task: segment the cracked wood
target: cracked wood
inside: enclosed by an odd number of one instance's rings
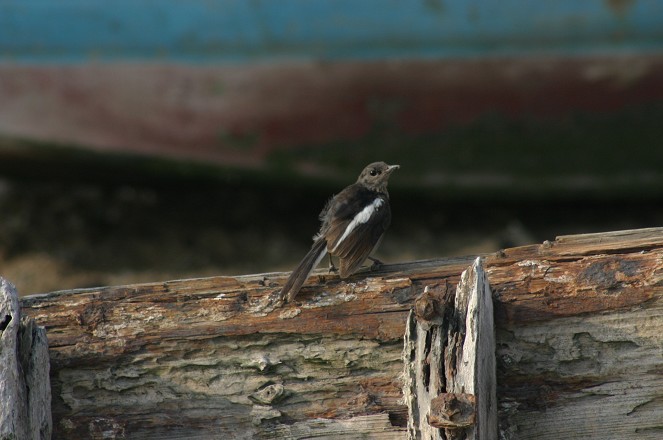
[[[307,435],[363,435],[369,438],[405,438],[408,413],[402,401],[402,342],[406,319],[414,300],[428,285],[433,290],[454,286],[474,258],[434,260],[386,266],[377,271],[359,273],[345,281],[321,271],[308,279],[296,303],[279,309],[275,301],[286,274],[225,277],[67,291],[23,298],[23,311],[49,330],[55,438],[300,438]],[[658,439],[663,428],[663,354],[659,337],[663,331],[663,229],[561,237],[553,242],[505,250],[485,257],[485,270],[494,295],[500,436],[504,439]],[[266,396],[268,388],[279,396]]]

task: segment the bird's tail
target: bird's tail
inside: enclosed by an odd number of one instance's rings
[[[287,301],[293,301],[304,283],[310,274],[320,262],[327,252],[327,244],[325,238],[320,238],[315,241],[311,249],[293,271],[287,280],[281,292],[281,298],[287,298]]]

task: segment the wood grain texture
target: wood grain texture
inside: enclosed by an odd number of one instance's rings
[[[476,423],[465,429],[464,433],[447,430],[447,438],[453,438],[473,440],[488,440],[497,438],[497,412],[495,358],[495,340],[492,296],[480,258],[477,258],[470,268],[463,272],[456,291],[454,313],[455,328],[451,326],[447,337],[450,342],[446,359],[447,369],[446,392],[458,394],[468,393],[475,396],[476,414]]]
[[[660,335],[663,331],[663,229],[651,229],[561,237],[554,242],[506,251],[488,259],[488,275],[495,296],[497,333],[498,396],[500,404],[501,437],[512,439],[551,439],[567,438],[602,439],[660,439],[663,432],[663,346]]]
[[[21,318],[18,295],[13,285],[0,276],[0,439],[5,440],[17,439],[46,440],[51,438],[52,425],[51,414],[51,389],[49,379],[49,364],[48,345],[44,328],[36,326],[32,318]]]
[[[359,273],[345,281],[321,271],[309,278],[296,303],[280,308],[275,300],[286,275],[280,273],[238,277],[220,277],[61,292],[22,298],[24,312],[47,328],[50,345],[54,438],[299,438],[320,434],[325,439],[353,428],[375,438],[405,438],[408,416],[402,393],[402,339],[412,302],[427,286],[432,289],[454,288],[473,258],[386,265],[378,271]],[[493,293],[495,311],[500,439],[584,438],[591,439],[658,439],[663,429],[663,348],[660,336],[663,331],[663,228],[560,238],[553,242],[506,250],[484,257],[486,273]]]
[[[387,413],[391,435],[403,431],[405,408],[401,401],[400,381],[403,322],[401,318],[409,309],[413,280],[405,277],[357,277],[346,283],[333,277],[324,288],[304,286],[300,304],[283,308],[274,307],[282,279],[281,274],[256,277],[218,278],[60,293],[26,299],[23,306],[41,320],[48,321],[52,352],[56,436],[60,438],[94,438],[110,432],[117,438],[129,435],[133,438],[278,438],[307,423],[314,434],[333,433],[335,419],[339,430],[347,430],[347,419]],[[266,405],[260,391],[274,384],[283,386],[280,397]],[[385,426],[379,425],[379,436],[385,436]],[[459,268],[448,267],[449,276]],[[330,419],[322,425],[317,419]]]
[[[403,386],[404,399],[408,406],[408,440],[464,440],[495,439],[497,435],[497,402],[495,394],[495,345],[492,298],[480,257],[463,273],[455,290],[448,288],[433,290],[427,287],[415,301],[415,306],[408,316],[404,340],[403,361],[404,365]]]
[[[404,338],[403,357],[403,399],[408,408],[407,421],[407,440],[442,440],[442,433],[440,429],[428,423],[432,400],[444,391],[444,347],[446,343],[446,336],[443,323],[437,325],[427,326],[415,318],[414,312],[409,312]]]

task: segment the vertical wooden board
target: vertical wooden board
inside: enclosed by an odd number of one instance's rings
[[[20,321],[20,311],[17,293],[15,287],[4,278],[0,277],[0,439],[23,439],[28,438],[28,426],[25,387],[24,379],[20,373],[18,346],[18,337]]]
[[[409,409],[408,438],[429,440],[466,438],[471,440],[496,438],[497,430],[495,343],[492,295],[482,265],[481,258],[477,258],[471,266],[462,273],[453,303],[453,307],[446,311],[452,302],[446,303],[444,295],[435,297],[433,305],[429,310],[435,309],[437,313],[423,315],[417,312],[417,305],[429,292],[427,287],[415,302],[415,310],[409,314],[404,343],[405,384],[404,395]],[[468,412],[460,411],[441,403],[447,398],[456,403],[456,396],[471,402]],[[470,413],[470,428],[465,422],[466,413]],[[475,416],[473,409],[476,401]]]
[[[46,440],[51,438],[52,430],[50,369],[50,361],[48,349],[48,342],[45,328],[36,325],[34,319],[26,316],[21,318],[20,345],[19,351],[22,369],[25,380],[28,408],[27,416],[29,425],[29,438],[35,440]]]
[[[462,273],[455,297],[455,310],[459,329],[450,329],[450,334],[459,330],[459,334],[463,341],[455,355],[456,361],[454,371],[448,373],[447,393],[474,394],[476,398],[476,424],[466,430],[467,439],[480,440],[491,440],[497,438],[496,370],[495,357],[495,341],[492,296],[482,265],[481,258],[477,258],[471,267]]]
[[[20,307],[15,287],[0,276],[0,439],[28,439],[35,440],[50,439],[52,430],[51,409],[51,393],[49,375],[49,355],[45,329],[35,325],[34,319],[27,317],[21,318]]]
[[[442,340],[445,336],[438,325],[427,329],[418,322],[413,311],[409,312],[404,340],[403,362],[404,368],[404,400],[408,407],[408,421],[407,440],[443,440],[440,430],[428,424],[427,420],[430,410],[431,400],[443,391],[443,379],[441,375],[442,356]]]

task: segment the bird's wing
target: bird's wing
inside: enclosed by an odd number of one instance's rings
[[[347,243],[347,250],[343,256],[339,255],[340,261],[339,274],[343,279],[353,274],[363,264],[366,259],[377,246],[386,229],[387,228],[378,224],[373,226],[367,225],[362,227],[363,231],[358,231],[357,234],[363,234],[360,239],[353,240]]]
[[[325,233],[328,251],[341,259],[341,276],[346,277],[350,275],[358,268],[370,254],[389,225],[391,216],[388,199],[386,195],[358,188],[349,187],[333,199],[336,206],[331,207],[329,212],[334,214],[328,220]]]

